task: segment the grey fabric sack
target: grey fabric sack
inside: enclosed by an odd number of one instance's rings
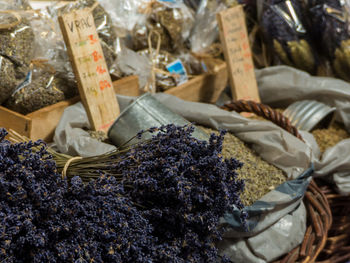
[[[296,101],[309,99],[319,101],[336,108],[337,115],[337,119],[343,123],[348,131],[350,131],[350,84],[344,81],[338,79],[325,77],[317,77],[311,76],[307,73],[287,66],[276,66],[256,71],[259,89],[262,102],[273,107],[286,107],[290,104]],[[341,194],[346,195],[350,195],[350,139],[347,139],[328,149],[320,156],[318,147],[313,147],[315,170],[315,176],[323,177],[335,184],[337,191]]]

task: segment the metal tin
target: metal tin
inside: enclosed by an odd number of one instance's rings
[[[183,126],[191,123],[179,115],[173,112],[161,103],[150,94],[146,93],[137,99],[123,111],[108,131],[108,136],[115,146],[128,146],[151,138],[152,134],[148,133],[144,133],[141,139],[135,138],[131,140],[139,131],[148,129],[152,127],[157,127],[169,124],[174,124]],[[209,135],[200,128],[196,127],[193,136],[198,139],[209,141]]]
[[[291,122],[296,128],[302,130],[306,131],[310,131],[316,128],[328,128],[334,119],[335,112],[336,108],[327,106],[327,105],[317,101],[309,100],[305,100],[301,101],[298,101],[290,105],[283,113]]]

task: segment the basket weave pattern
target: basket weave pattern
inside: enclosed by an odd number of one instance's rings
[[[324,248],[326,244],[328,236],[328,232],[332,224],[332,213],[327,198],[314,181],[312,181],[309,186],[305,195],[304,201],[307,211],[308,220],[306,233],[302,244],[297,247],[274,263],[296,263],[294,262],[311,263],[316,262],[316,260]],[[227,103],[223,106],[221,108],[226,110],[240,112],[250,112],[269,120],[294,135],[299,139],[303,140],[298,131],[283,114],[278,112],[266,105],[252,101],[245,101],[240,100]],[[348,223],[347,228],[350,236],[350,223]],[[327,261],[327,263],[332,263],[336,261]],[[348,217],[348,222],[350,222]]]
[[[350,259],[350,196],[344,196],[340,195],[333,190],[330,186],[326,185],[322,185],[321,188],[322,191],[326,196],[329,202],[332,211],[333,217],[333,223],[329,232],[327,241],[324,249],[318,259],[317,263],[338,263],[345,262]]]

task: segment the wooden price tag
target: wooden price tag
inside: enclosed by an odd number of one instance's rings
[[[120,113],[119,105],[116,98],[111,80],[97,33],[93,17],[90,9],[78,10],[58,17],[61,29],[67,48],[73,69],[75,75],[77,79],[80,96],[88,114],[89,119],[93,129],[105,131],[111,126]]]
[[[242,6],[237,6],[223,11],[217,14],[217,18],[220,30],[220,37],[224,52],[225,59],[228,65],[230,83],[233,96],[235,100],[243,99],[244,100],[252,100],[260,103],[260,99],[254,70],[254,66],[252,58],[252,53],[250,48],[244,13]]]

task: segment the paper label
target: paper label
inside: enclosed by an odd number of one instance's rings
[[[175,78],[177,85],[181,85],[187,82],[188,80],[187,72],[185,68],[180,59],[178,59],[173,62],[167,65],[166,67],[169,72],[177,75]]]

